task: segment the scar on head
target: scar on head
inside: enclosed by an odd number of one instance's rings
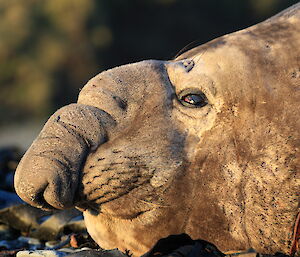
[[[213,81],[210,83],[209,84],[208,88],[212,95],[215,96],[216,96],[217,92],[217,87],[216,89],[215,85]]]

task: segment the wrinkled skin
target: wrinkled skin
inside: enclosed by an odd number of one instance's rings
[[[262,23],[238,32],[227,35],[191,50],[171,61],[146,61],[122,66],[101,73],[89,81],[81,91],[77,103],[62,108],[52,116],[23,158],[16,172],[15,183],[17,192],[24,200],[37,207],[62,209],[74,206],[83,210],[88,231],[97,243],[104,248],[130,249],[136,257],[146,252],[157,240],[170,234],[187,233],[194,238],[205,239],[217,245],[222,251],[246,249],[252,247],[261,253],[290,252],[294,225],[299,208],[300,78],[300,5],[298,4]],[[199,95],[199,91],[206,95],[201,106],[187,105],[181,97],[192,93]]]

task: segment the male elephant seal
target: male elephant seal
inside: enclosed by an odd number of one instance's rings
[[[300,228],[295,225],[299,211],[300,83],[300,3],[260,24],[222,37],[184,53],[175,60],[167,61],[150,60],[122,66],[101,73],[87,83],[79,94],[78,102],[62,108],[51,117],[20,163],[16,172],[15,185],[18,194],[27,202],[37,207],[62,209],[76,206],[84,211],[84,215],[89,234],[104,248],[130,249],[136,256],[147,251],[157,240],[170,234],[186,233],[195,238],[200,238],[214,243],[223,251],[253,248],[262,253],[294,253]]]

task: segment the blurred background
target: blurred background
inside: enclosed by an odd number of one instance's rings
[[[253,25],[298,2],[297,0],[160,0],[51,0],[47,1],[31,0],[22,1],[18,0],[1,0],[0,6],[0,147],[15,146],[25,150],[38,133],[47,117],[58,108],[71,102],[75,102],[80,89],[91,77],[104,70],[115,66],[146,59],[173,59],[182,48],[193,42],[190,47],[204,43],[219,36]]]

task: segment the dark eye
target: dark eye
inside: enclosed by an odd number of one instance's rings
[[[178,99],[181,104],[187,107],[195,108],[199,108],[203,107],[208,104],[208,101],[204,93],[196,89],[190,89],[182,91],[178,96]]]

